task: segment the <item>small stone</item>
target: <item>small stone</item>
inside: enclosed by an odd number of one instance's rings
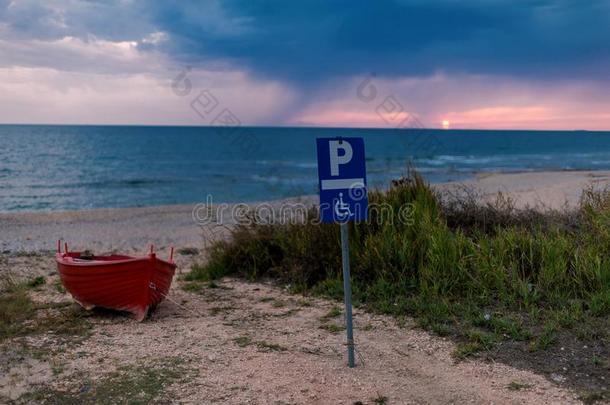
[[[550,376],[551,380],[555,381],[553,382],[561,383],[565,381],[566,379],[565,377],[561,375],[556,373],[552,373]]]

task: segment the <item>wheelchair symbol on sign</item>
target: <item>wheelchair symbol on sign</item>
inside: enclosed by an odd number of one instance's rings
[[[343,202],[343,193],[339,193],[339,199],[335,202],[334,211],[335,209],[335,214],[338,220],[340,221],[344,221],[348,219],[352,216],[355,215],[351,212],[349,204]]]

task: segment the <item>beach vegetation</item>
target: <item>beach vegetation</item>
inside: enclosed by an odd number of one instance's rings
[[[338,317],[342,314],[341,308],[337,306],[333,306],[321,319],[323,320],[327,320]]]
[[[283,301],[278,299],[274,299],[272,302],[272,306],[275,308],[282,308],[286,306],[286,303]]]
[[[33,317],[35,313],[35,306],[28,294],[27,289],[27,283],[20,283],[14,282],[10,277],[6,276],[2,280],[0,298],[0,341],[11,337],[22,331],[25,322]]]
[[[56,291],[60,294],[65,294],[66,292],[66,290],[61,281],[62,280],[58,278],[53,284],[54,287]]]
[[[296,304],[301,307],[312,307],[312,305],[313,305],[311,301],[307,299],[299,299]]]
[[[118,403],[145,404],[156,402],[167,403],[171,398],[166,391],[171,385],[193,377],[192,368],[186,369],[183,359],[175,358],[168,358],[146,363],[121,366],[116,370],[100,378],[95,379],[85,375],[75,380],[68,390],[60,389],[47,385],[40,385],[37,390],[24,394],[18,402],[31,403],[53,403],[88,404],[114,404]]]
[[[388,402],[388,397],[382,395],[378,393],[376,397],[372,399],[373,403],[376,405],[386,405]]]
[[[74,342],[88,336],[91,326],[84,311],[72,304],[61,303],[49,304],[37,303],[32,300],[29,290],[38,288],[45,283],[39,281],[40,277],[27,281],[16,281],[9,275],[5,275],[0,282],[0,342],[14,337],[46,333],[52,333],[59,337],[65,338],[70,337]]]
[[[287,351],[288,349],[280,344],[269,342],[262,340],[264,341],[260,341],[256,342],[256,344],[257,348],[261,351],[270,352]]]
[[[518,209],[508,196],[500,194],[491,200],[467,189],[444,193],[435,192],[417,173],[413,172],[404,178],[394,181],[388,190],[369,192],[369,202],[391,207],[395,213],[408,205],[410,214],[408,221],[384,221],[380,211],[371,212],[367,222],[349,224],[353,304],[373,311],[398,317],[412,316],[419,326],[442,335],[448,335],[460,341],[455,357],[462,358],[489,351],[504,341],[522,342],[524,352],[543,352],[555,346],[566,331],[583,340],[610,341],[610,191],[591,188],[584,190],[579,207],[564,210]],[[317,209],[311,208],[301,223],[252,223],[247,226],[236,225],[230,238],[212,244],[208,263],[194,267],[187,280],[211,280],[231,275],[255,280],[272,278],[290,286],[292,291],[323,295],[340,301],[343,296],[339,226],[319,223]]]
[[[519,381],[513,381],[507,385],[507,388],[512,391],[516,391],[525,390],[532,388],[532,385],[528,383]]]
[[[579,395],[579,399],[583,401],[583,402],[587,404],[600,403],[605,403],[610,397],[610,390],[603,389],[599,390],[586,390],[582,391]]]
[[[345,330],[345,326],[334,323],[327,323],[325,322],[321,324],[319,328],[328,332],[333,333],[337,333],[342,331]]]
[[[46,279],[42,276],[38,276],[34,278],[27,282],[27,286],[30,288],[36,288],[41,286],[45,284],[46,283]]]
[[[234,339],[232,340],[240,347],[245,347],[251,344],[252,343],[252,339],[248,336],[244,336],[246,335],[237,337]]]

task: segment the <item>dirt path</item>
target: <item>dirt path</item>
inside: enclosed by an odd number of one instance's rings
[[[340,306],[333,302],[290,294],[278,287],[228,279],[194,292],[183,291],[176,282],[169,301],[164,301],[150,319],[138,324],[125,315],[96,311],[87,319],[94,325],[91,334],[77,343],[58,339],[52,334],[43,334],[16,339],[3,345],[4,357],[14,361],[0,381],[0,394],[5,398],[48,400],[56,399],[80,401],[106,395],[116,400],[136,396],[170,402],[278,404],[309,403],[401,403],[577,403],[575,394],[558,387],[541,376],[502,365],[475,361],[455,362],[451,355],[454,345],[445,339],[432,336],[409,325],[398,326],[394,319],[355,310],[355,334],[359,355],[356,369],[347,369]],[[32,293],[37,302],[70,302],[69,296],[55,291],[52,287],[57,276],[47,274],[48,281],[45,287]],[[28,343],[28,352],[15,358],[5,353],[19,341]],[[52,258],[45,257],[40,268],[52,268]],[[182,257],[183,267],[192,259]]]
[[[321,300],[308,300],[286,293],[275,287],[230,280],[221,284],[228,289],[208,289],[199,297],[176,292],[192,310],[208,312],[203,317],[190,318],[191,322],[168,320],[167,329],[176,331],[177,353],[184,353],[180,347],[190,347],[186,352],[202,360],[202,373],[197,380],[204,388],[191,399],[209,400],[213,398],[238,403],[250,402],[255,403],[337,403],[372,402],[375,398],[387,397],[389,403],[477,403],[568,402],[574,396],[555,387],[540,376],[498,365],[467,362],[456,364],[451,357],[453,344],[409,327],[398,327],[393,319],[357,311],[354,316],[359,354],[358,368],[348,369],[345,364],[344,333],[322,325],[342,325],[342,317],[324,319],[337,304]],[[168,305],[157,314],[155,320],[171,318],[182,311],[179,307]],[[531,384],[531,389],[520,392],[509,390],[511,383]],[[236,385],[240,390],[231,390]]]

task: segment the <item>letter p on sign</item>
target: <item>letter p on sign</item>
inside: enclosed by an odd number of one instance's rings
[[[330,162],[331,176],[339,176],[339,165],[348,163],[351,161],[353,154],[353,150],[350,143],[346,141],[331,140],[329,143],[330,153]],[[342,150],[343,152],[341,156],[339,154],[339,150]]]

